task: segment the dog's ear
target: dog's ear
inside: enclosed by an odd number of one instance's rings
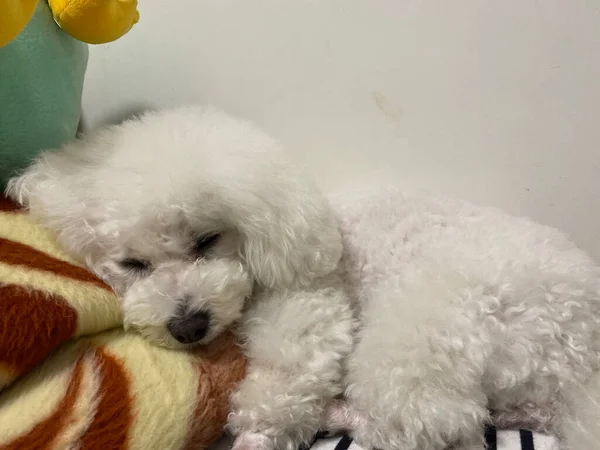
[[[259,285],[271,288],[283,288],[295,285],[306,285],[316,277],[324,275],[334,270],[338,265],[342,250],[342,244],[337,222],[326,199],[312,186],[307,185],[301,181],[294,182],[290,179],[283,182],[269,184],[269,190],[261,196],[246,193],[253,199],[243,202],[245,210],[238,217],[238,226],[243,236],[243,256]]]
[[[9,180],[6,189],[6,194],[20,205],[28,209],[32,208],[37,211],[48,209],[45,205],[43,198],[52,198],[60,187],[58,183],[59,178],[52,163],[52,155],[48,152],[42,152],[33,162],[33,163],[19,174]],[[47,195],[42,196],[43,192]]]
[[[56,235],[61,244],[70,252],[75,255],[80,254],[92,239],[89,227],[84,219],[83,212],[85,208],[84,200],[75,194],[71,186],[72,178],[67,175],[75,172],[75,167],[66,166],[68,162],[54,151],[47,151],[39,155],[28,168],[15,177],[9,180],[6,191],[8,196],[29,210],[33,218]]]
[[[35,191],[37,191],[39,187],[52,182],[47,171],[44,170],[43,163],[39,158],[32,165],[18,175],[10,179],[8,182],[6,190],[6,195],[22,206],[29,207],[30,199],[35,196]]]

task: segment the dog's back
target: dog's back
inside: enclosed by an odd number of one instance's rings
[[[337,213],[344,242],[344,252],[341,265],[352,297],[360,310],[363,326],[357,351],[350,365],[356,371],[349,376],[350,384],[359,384],[374,371],[380,372],[379,387],[373,387],[368,396],[372,397],[394,382],[385,372],[393,373],[406,363],[397,354],[426,341],[424,353],[433,352],[426,358],[435,358],[437,353],[456,354],[448,367],[447,377],[455,379],[452,383],[460,386],[465,369],[476,374],[489,406],[507,415],[514,410],[534,411],[544,423],[538,426],[563,428],[554,420],[560,413],[571,418],[585,396],[587,404],[585,417],[590,417],[589,410],[600,407],[587,396],[575,393],[568,412],[555,410],[565,403],[558,391],[568,384],[581,385],[600,364],[600,268],[561,232],[526,219],[513,217],[495,209],[478,207],[459,201],[439,197],[403,193],[395,189],[381,189],[334,196],[331,201]],[[375,412],[380,400],[372,400]],[[577,417],[577,425],[585,421]]]

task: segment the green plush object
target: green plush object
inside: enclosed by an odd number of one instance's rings
[[[18,171],[26,167],[32,159],[43,149],[59,147],[75,136],[80,118],[82,88],[88,56],[87,45],[74,39],[58,27],[45,0],[39,2],[33,18],[15,40],[0,49],[0,191],[4,190],[7,180]]]

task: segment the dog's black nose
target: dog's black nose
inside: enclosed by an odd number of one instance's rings
[[[204,311],[199,311],[193,313],[175,317],[168,322],[167,328],[171,335],[179,342],[183,344],[191,344],[199,341],[207,335],[210,323],[210,315]]]

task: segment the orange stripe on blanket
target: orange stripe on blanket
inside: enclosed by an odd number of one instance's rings
[[[77,328],[78,317],[77,312],[59,297],[50,295],[31,289],[25,289],[20,285],[0,285],[0,363],[5,365],[20,375],[25,372],[41,361],[53,350],[73,336]]]
[[[212,390],[212,381],[210,376],[205,371],[201,359],[194,363],[194,368],[197,372],[198,378],[198,385],[195,399],[196,403],[193,415],[188,426],[187,434],[185,442],[184,450],[192,450],[206,447],[207,443],[214,442],[223,432],[222,421],[215,420],[217,413],[214,400],[211,398]],[[217,426],[207,426],[214,423]]]
[[[65,395],[48,418],[38,423],[25,435],[21,436],[10,443],[4,445],[0,445],[0,450],[40,450],[51,449],[55,440],[69,423],[77,400],[82,383],[83,375],[83,360],[79,359],[74,369]]]
[[[20,209],[19,205],[18,205],[14,202],[8,198],[2,195],[0,195],[0,211],[16,211]]]
[[[17,376],[16,371],[11,367],[4,363],[0,362],[0,391],[4,387],[11,383]]]
[[[99,391],[101,396],[94,419],[82,439],[79,448],[83,450],[119,450],[127,448],[128,434],[133,420],[132,407],[132,398],[129,391],[129,380],[126,370],[118,359],[110,355],[104,348],[100,347],[95,350],[99,373],[100,381]]]
[[[88,282],[103,288],[110,290],[108,286],[87,270],[52,257],[45,253],[23,244],[5,239],[0,238],[0,261],[10,264],[24,266],[42,270],[79,281]]]
[[[199,377],[196,395],[196,408],[190,422],[185,442],[184,450],[192,450],[205,447],[214,442],[223,434],[224,426],[229,410],[229,399],[233,385],[243,379],[246,373],[246,360],[243,356],[240,348],[231,333],[224,333],[205,347],[197,347],[193,352],[196,357],[195,366]]]

